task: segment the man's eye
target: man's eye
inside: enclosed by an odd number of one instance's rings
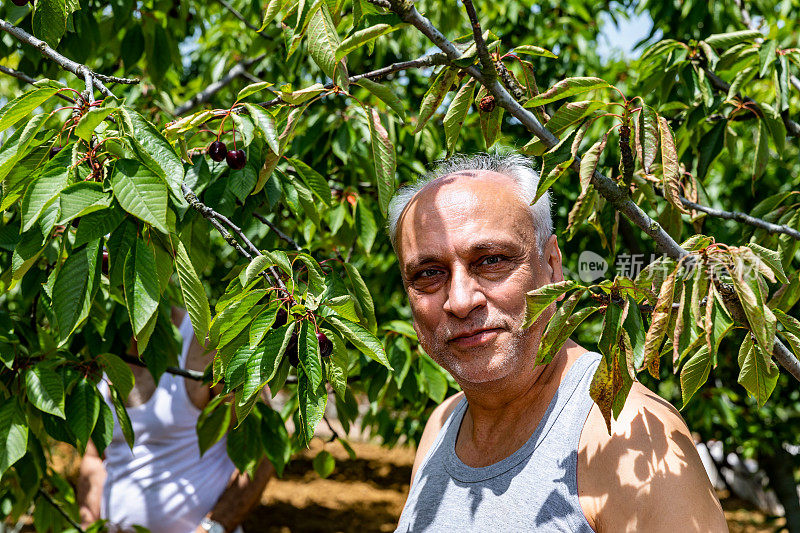
[[[492,256],[488,256],[481,261],[482,266],[483,265],[494,265],[499,263],[504,259],[503,256],[498,255],[494,255]]]
[[[428,278],[436,276],[440,271],[436,269],[430,268],[428,269],[423,270],[418,274],[417,278]]]

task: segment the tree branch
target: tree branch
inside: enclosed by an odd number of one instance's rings
[[[614,181],[595,170],[591,179],[592,184],[606,200],[655,241],[656,245],[672,259],[679,260],[689,254],[632,200],[627,192],[621,189]],[[521,122],[529,131],[535,135],[549,148],[554,147],[560,140],[548,130],[545,129],[532,113],[520,105],[497,80],[487,82],[480,71],[474,67],[463,69],[484,86],[495,98],[496,104],[500,105]],[[428,19],[420,14],[409,0],[388,0],[391,10],[403,20],[416,28],[435,44],[452,60],[457,60],[459,55],[457,48],[440,33]],[[800,382],[800,362],[776,338],[776,345],[780,347],[772,352],[776,360]],[[575,157],[571,166],[576,172],[580,172],[580,157]],[[737,298],[736,303],[741,304]]]
[[[482,35],[482,30],[472,0],[462,0],[470,20],[473,32],[473,38],[476,45],[477,53],[482,66],[482,73],[484,78],[487,82],[491,82],[497,78],[497,71]]]
[[[257,33],[260,36],[267,39],[270,39],[270,37],[260,32],[258,27],[252,24],[237,10],[225,0],[218,0],[219,3],[232,14],[241,21],[250,29]]]
[[[211,224],[238,253],[249,260],[251,260],[255,257],[263,255],[244,234],[243,230],[231,222],[228,218],[202,203],[191,189],[186,185],[182,183],[181,187],[185,198],[190,205],[199,212],[204,218],[208,219]],[[261,275],[265,278],[270,286],[277,286],[287,294],[290,294],[274,267],[267,268],[276,281],[274,283],[266,271],[262,271]],[[244,249],[230,232],[226,229],[226,225],[237,236],[244,242],[248,249]]]
[[[718,76],[705,65],[702,68],[713,88],[726,94],[730,89],[730,85]],[[788,134],[796,137],[800,136],[800,124],[792,120],[785,116],[781,116]],[[745,102],[753,105],[757,107],[759,111],[763,114],[763,111],[760,104],[751,98],[742,95],[737,92],[737,96]]]
[[[223,78],[208,85],[206,89],[196,94],[191,98],[173,110],[173,115],[178,116],[187,112],[193,108],[206,102],[214,95],[238,77],[247,74],[246,69],[255,63],[263,59],[266,54],[261,54],[260,56],[243,60],[234,65]]]
[[[699,211],[715,217],[741,222],[755,227],[763,229],[772,234],[777,233],[785,234],[797,240],[800,240],[800,231],[785,225],[775,224],[753,216],[737,211],[727,211],[702,205],[692,201],[682,196],[678,196],[684,206],[693,210]],[[658,190],[659,195],[663,196],[663,191]]]
[[[85,65],[76,62],[62,55],[54,50],[45,42],[37,38],[23,30],[9,23],[3,19],[0,19],[0,31],[5,31],[13,36],[22,43],[27,44],[39,50],[42,55],[56,63],[63,69],[72,73],[82,79],[86,79],[86,74],[87,70],[92,80],[92,84],[105,96],[113,96],[113,93],[102,83],[138,84],[140,80],[98,74],[90,69]]]
[[[0,72],[2,72],[16,78],[29,84],[35,84],[38,80],[35,79],[21,71],[17,70],[1,65],[0,66]],[[75,103],[75,100],[59,92],[56,96],[70,103]]]
[[[194,370],[171,366],[164,368],[167,373],[180,376],[197,381],[203,381],[204,373]],[[120,356],[125,362],[142,367],[147,367],[146,363],[137,357],[126,354]]]
[[[253,216],[264,224],[268,226],[278,237],[286,242],[291,246],[297,251],[301,251],[302,249],[290,236],[283,232],[275,225],[265,217],[263,215],[254,212]]]
[[[85,533],[85,530],[80,527],[80,525],[46,492],[40,486],[37,491],[48,503],[58,511],[77,532],[81,533]]]

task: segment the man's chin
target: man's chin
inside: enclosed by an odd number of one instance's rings
[[[483,357],[475,357],[475,353],[469,358],[460,357],[454,354],[449,354],[441,359],[437,358],[437,362],[447,371],[462,388],[467,385],[487,384],[502,380],[510,374],[514,366],[512,361],[507,358],[500,358],[496,354],[488,360]]]

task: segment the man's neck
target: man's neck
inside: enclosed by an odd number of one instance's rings
[[[533,433],[546,410],[570,364],[585,350],[569,340],[549,364],[542,366],[533,366],[533,358],[529,369],[495,383],[463,387],[469,405],[460,429],[456,450],[462,461],[471,466],[485,466],[503,459],[518,449]]]

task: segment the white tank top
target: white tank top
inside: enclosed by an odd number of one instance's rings
[[[104,463],[107,474],[101,505],[101,516],[112,523],[123,527],[135,525],[145,526],[153,533],[194,533],[202,518],[211,510],[226,487],[235,468],[226,453],[226,438],[221,440],[200,456],[195,425],[201,411],[189,399],[183,377],[165,373],[151,397],[145,404],[127,409],[135,436],[133,450],[127,446],[116,418],[112,441],[105,451]],[[183,339],[180,366],[184,366],[194,333],[187,313],[180,327],[180,332]],[[101,381],[99,389],[110,405],[109,392],[105,381]]]

